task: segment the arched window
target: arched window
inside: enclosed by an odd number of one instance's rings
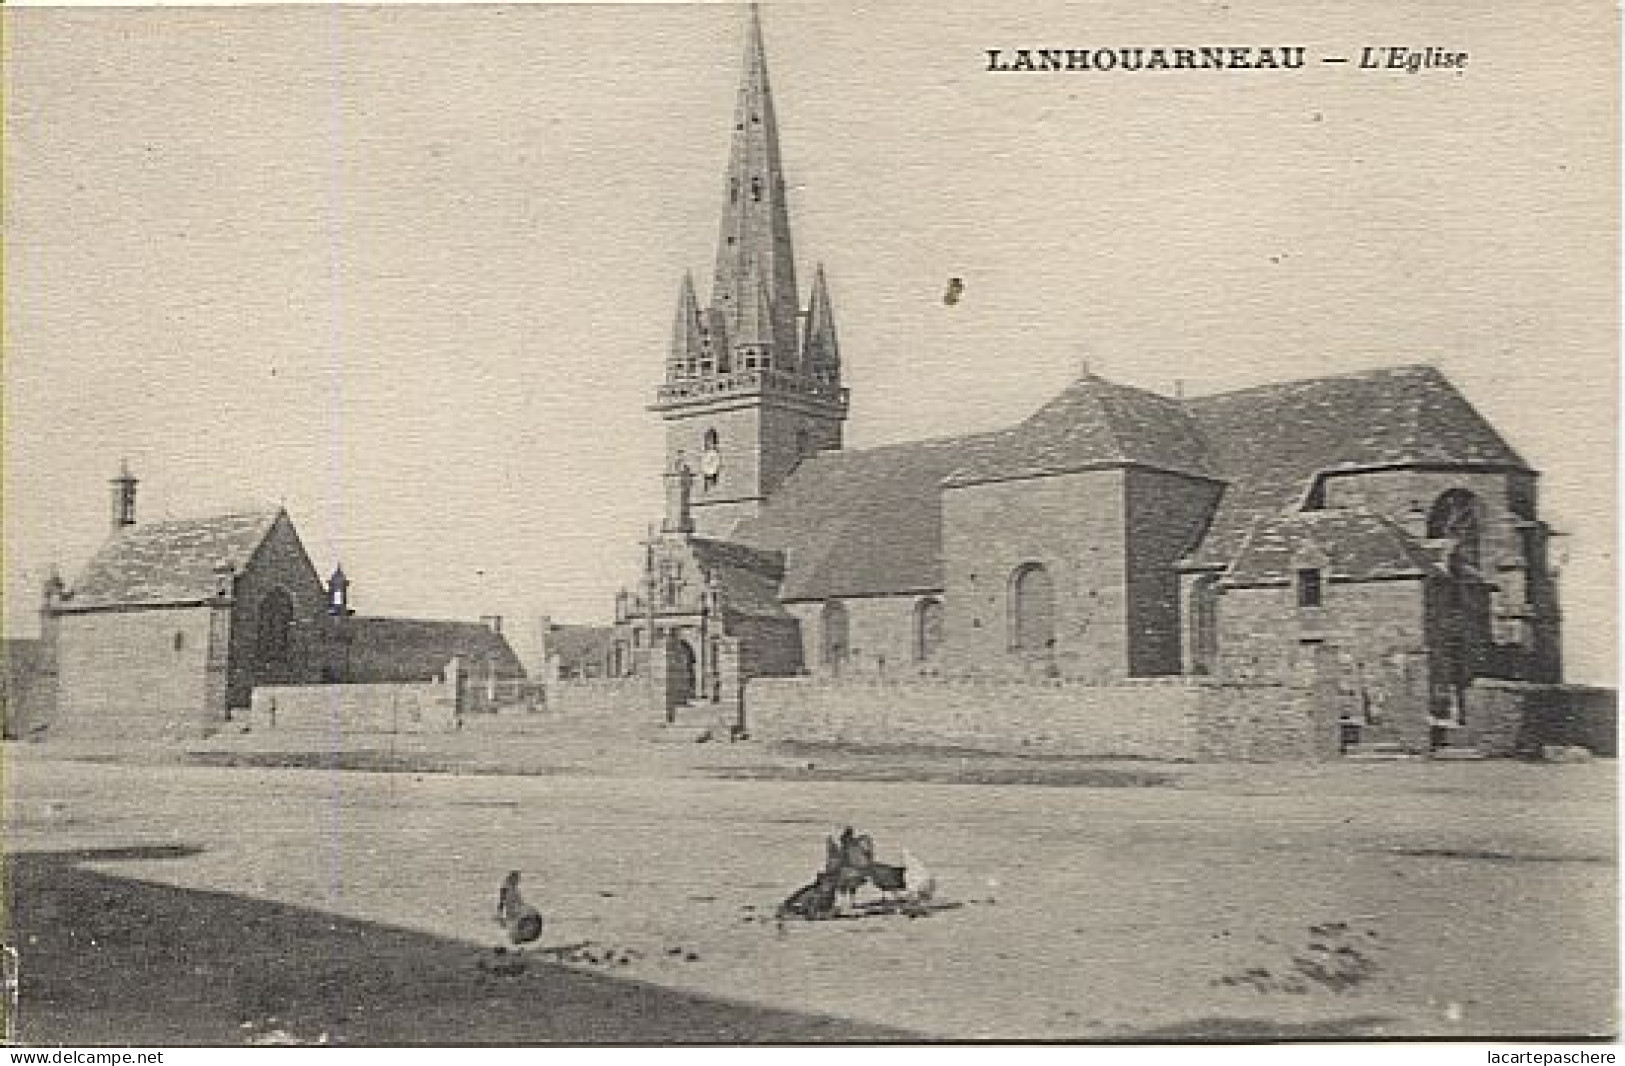
[[[913,643],[915,661],[922,663],[933,661],[942,642],[943,610],[941,601],[932,596],[917,601],[914,610]]]
[[[1054,597],[1053,582],[1047,570],[1042,564],[1028,562],[1013,572],[1010,585],[1010,649],[1029,655],[1046,655],[1054,652]]]
[[[849,625],[847,611],[843,604],[835,599],[824,603],[821,614],[822,663],[833,672],[837,672],[846,661],[849,653]]]
[[[1435,502],[1429,512],[1427,530],[1430,538],[1451,540],[1455,545],[1455,557],[1462,563],[1477,570],[1480,562],[1480,508],[1476,497],[1469,491],[1454,488],[1442,494]]]
[[[286,664],[291,656],[291,634],[294,610],[292,598],[286,590],[278,588],[267,593],[260,601],[257,616],[257,658],[261,663]]]
[[[1190,669],[1193,674],[1206,675],[1215,671],[1218,648],[1218,575],[1209,574],[1200,577],[1192,584],[1190,596]]]

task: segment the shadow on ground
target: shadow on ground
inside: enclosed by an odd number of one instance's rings
[[[1286,1023],[1254,1018],[1212,1017],[1116,1036],[1114,1040],[1131,1043],[1264,1043],[1294,1041],[1344,1041],[1382,1039],[1384,1027],[1393,1025],[1397,1018],[1375,1015],[1363,1015],[1351,1017],[1299,1023]]]
[[[837,1018],[783,1011],[698,996],[533,959],[522,974],[502,977],[479,968],[485,951],[465,943],[278,903],[128,880],[84,868],[85,863],[185,857],[195,849],[160,847],[7,855],[10,939],[21,950],[22,986],[18,1038],[26,1044],[206,1045],[287,1042],[346,1044],[478,1044],[887,1041],[909,1039],[909,1034]]]
[[[880,745],[779,742],[768,749],[784,762],[712,768],[709,775],[724,779],[875,782],[902,781],[954,784],[1029,785],[1085,788],[1177,787],[1177,776],[1127,759],[1084,758],[1038,750],[1018,753],[906,744]]]

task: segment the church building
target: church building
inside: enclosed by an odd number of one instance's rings
[[[711,287],[703,305],[691,277],[682,279],[664,379],[651,408],[666,425],[665,519],[644,546],[643,574],[617,597],[613,662],[623,674],[647,677],[673,720],[689,705],[734,705],[751,677],[975,675],[1112,683],[1131,678],[1278,679],[1322,686],[1373,739],[1462,725],[1466,689],[1480,676],[1556,683],[1562,674],[1559,611],[1537,499],[1538,474],[1435,368],[1409,365],[1190,398],[1168,397],[1086,373],[1021,423],[998,431],[861,450],[844,447],[849,400],[830,292],[820,265],[805,296],[798,284],[779,135],[758,18],[751,9]]]

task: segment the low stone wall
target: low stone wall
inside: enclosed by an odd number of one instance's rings
[[[1181,677],[1096,685],[1079,682],[981,679],[835,680],[801,679],[752,679],[745,689],[745,723],[753,739],[870,744],[915,744],[970,747],[999,751],[1043,751],[1082,756],[1183,760],[1202,759],[1276,760],[1313,758],[1317,753],[1307,691],[1278,685],[1224,685]]]
[[[1466,717],[1468,740],[1486,754],[1504,756],[1534,753],[1546,745],[1582,746],[1603,757],[1617,757],[1617,690],[1569,685],[1546,685],[1478,678],[1467,691]]]
[[[317,731],[333,733],[427,733],[453,732],[459,728],[455,683],[427,683],[409,684],[359,684],[256,687],[252,693],[248,725],[252,731]]]
[[[1199,700],[1191,723],[1195,737],[1194,758],[1209,761],[1305,761],[1333,757],[1338,753],[1338,728],[1333,710],[1316,706],[1310,689],[1274,684],[1209,683],[1198,686]]]
[[[564,717],[601,718],[625,718],[635,720],[660,719],[659,703],[651,696],[648,678],[633,677],[552,682],[547,685],[544,696],[545,707],[549,714]]]

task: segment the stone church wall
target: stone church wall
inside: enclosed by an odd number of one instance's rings
[[[915,610],[921,599],[942,597],[933,594],[844,598],[840,602],[846,610],[848,622],[848,655],[837,673],[824,662],[823,602],[800,602],[786,605],[798,621],[806,672],[817,677],[846,676],[915,676],[933,671],[936,664],[921,664],[914,661]]]
[[[1327,507],[1362,506],[1387,516],[1416,537],[1426,537],[1427,513],[1442,494],[1455,488],[1471,492],[1480,504],[1480,570],[1498,588],[1490,594],[1492,611],[1508,615],[1528,612],[1535,630],[1522,642],[1494,645],[1482,665],[1487,672],[1502,678],[1553,683],[1561,678],[1560,629],[1554,588],[1542,553],[1530,560],[1519,521],[1534,517],[1537,508],[1535,479],[1529,473],[1455,470],[1389,470],[1337,475],[1325,479],[1325,494]]]
[[[265,684],[306,684],[320,681],[327,654],[327,630],[323,627],[326,591],[289,520],[284,516],[277,521],[244,573],[237,579],[231,629],[230,664],[227,678],[226,703],[231,708],[248,707],[252,688]],[[284,663],[258,662],[259,610],[269,592],[279,588],[286,591],[292,601],[294,624],[290,633],[290,655]]]
[[[1182,643],[1178,561],[1198,542],[1223,490],[1218,483],[1152,470],[1130,469],[1125,480],[1125,554],[1129,675],[1139,677],[1180,674]]]
[[[985,679],[886,680],[753,679],[746,687],[746,725],[754,739],[863,744],[910,744],[967,747],[1006,752],[1047,752],[1089,757],[1132,757],[1165,760],[1226,759],[1265,760],[1314,758],[1335,745],[1335,731],[1317,740],[1307,690],[1278,685],[1224,685],[1176,679],[1157,679],[1098,685],[1063,680],[1045,681]]]
[[[1321,609],[1297,607],[1296,590],[1287,584],[1226,589],[1218,601],[1220,661],[1232,677],[1277,677],[1304,666],[1312,644],[1329,644],[1365,663],[1377,663],[1399,652],[1409,652],[1426,646],[1423,590],[1420,580],[1327,582]]]
[[[197,736],[217,721],[224,709],[210,706],[208,683],[211,607],[193,607],[68,613],[57,617],[57,700],[49,737],[116,740],[121,737],[170,738]]]
[[[1099,682],[1125,677],[1129,669],[1125,567],[1124,474],[1117,469],[952,487],[943,492],[943,553],[946,571],[944,671],[1042,676],[1048,664],[1038,664],[1011,649],[1011,591],[1013,574],[1025,564],[1042,563],[1053,581],[1055,630],[1054,669],[1060,676]]]

